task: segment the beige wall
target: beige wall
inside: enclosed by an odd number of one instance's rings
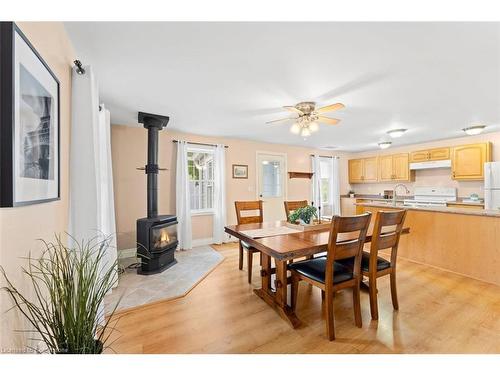
[[[235,223],[234,200],[256,200],[256,151],[265,151],[287,154],[287,166],[289,171],[311,171],[310,154],[316,152],[322,155],[338,155],[341,159],[341,192],[346,193],[348,189],[347,180],[347,155],[306,148],[225,138],[205,137],[171,131],[167,129],[160,133],[159,165],[170,170],[160,173],[159,182],[159,213],[175,213],[175,178],[176,148],[173,139],[180,139],[195,142],[222,143],[229,146],[226,153],[227,187],[227,215],[228,223]],[[112,128],[112,148],[116,214],[119,249],[134,248],[136,243],[135,232],[136,219],[146,215],[146,180],[144,172],[134,169],[144,165],[146,161],[147,139],[146,129],[115,125]],[[288,200],[310,199],[310,179],[288,179]],[[193,239],[204,239],[212,237],[212,216],[193,216]],[[249,179],[231,179],[231,164],[249,164]]]
[[[54,233],[59,233],[67,230],[68,216],[68,166],[71,94],[71,65],[75,55],[62,23],[47,23],[23,22],[18,24],[22,30],[53,71],[60,81],[60,100],[61,190],[61,200],[53,202],[14,208],[0,208],[0,263],[7,271],[9,275],[23,290],[26,285],[24,277],[20,273],[21,266],[26,263],[20,258],[27,256],[30,250],[35,256],[39,250],[38,238],[49,239],[53,238]],[[23,321],[13,312],[5,312],[11,305],[11,301],[5,294],[1,292],[0,303],[1,322],[0,327],[0,348],[6,351],[12,349],[24,347],[26,342],[24,334],[14,334],[12,330],[23,328]]]
[[[429,169],[427,170],[420,170],[415,172],[415,181],[407,184],[412,195],[415,187],[422,186],[457,187],[457,192],[459,197],[466,197],[473,193],[477,193],[482,197],[484,196],[483,185],[483,181],[456,181],[451,179],[451,169]],[[353,154],[351,158],[365,157],[398,153],[403,153],[430,148],[484,142],[488,141],[492,143],[492,156],[494,161],[500,161],[500,132],[495,132],[473,136],[469,136],[458,138],[425,143],[402,147],[396,147],[381,151],[376,151]],[[374,183],[370,184],[353,184],[352,186],[357,194],[383,194],[383,190],[392,190],[394,183]]]

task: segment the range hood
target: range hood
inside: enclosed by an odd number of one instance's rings
[[[439,168],[451,168],[451,160],[440,160],[438,161],[430,161],[422,162],[410,163],[410,170],[432,169]]]

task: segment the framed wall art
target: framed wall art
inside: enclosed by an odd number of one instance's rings
[[[248,165],[239,165],[233,164],[232,167],[232,178],[237,179],[247,179],[248,177]]]
[[[9,207],[46,202],[60,199],[60,85],[58,79],[27,38],[13,22],[0,22],[0,169],[0,207]]]

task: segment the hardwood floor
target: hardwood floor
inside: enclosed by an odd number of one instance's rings
[[[368,294],[363,292],[361,297],[363,328],[357,328],[354,323],[351,291],[338,292],[335,301],[336,341],[330,342],[326,337],[325,324],[320,291],[301,282],[298,296],[297,315],[304,325],[294,330],[273,310],[253,293],[252,289],[260,285],[258,267],[254,267],[253,285],[248,285],[246,269],[238,270],[238,247],[235,243],[215,247],[226,257],[222,263],[185,297],[148,306],[121,315],[112,347],[118,353],[500,353],[500,287],[398,258],[398,288],[400,311],[394,311],[391,302],[389,277],[378,279],[379,299],[379,322],[371,321]]]

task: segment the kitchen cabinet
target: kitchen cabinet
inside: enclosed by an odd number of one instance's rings
[[[481,143],[457,146],[452,148],[452,178],[456,180],[484,180],[484,163],[491,161],[491,143],[487,142],[488,143]]]
[[[349,183],[358,183],[377,182],[378,176],[378,157],[372,157],[370,158],[356,159],[352,159],[348,161]]]
[[[450,159],[450,147],[444,147],[440,148],[429,149],[416,151],[410,154],[410,162],[422,162],[429,161],[446,160]]]
[[[392,181],[410,181],[412,176],[409,169],[409,156],[406,152],[401,154],[379,156],[379,181],[383,182]]]

